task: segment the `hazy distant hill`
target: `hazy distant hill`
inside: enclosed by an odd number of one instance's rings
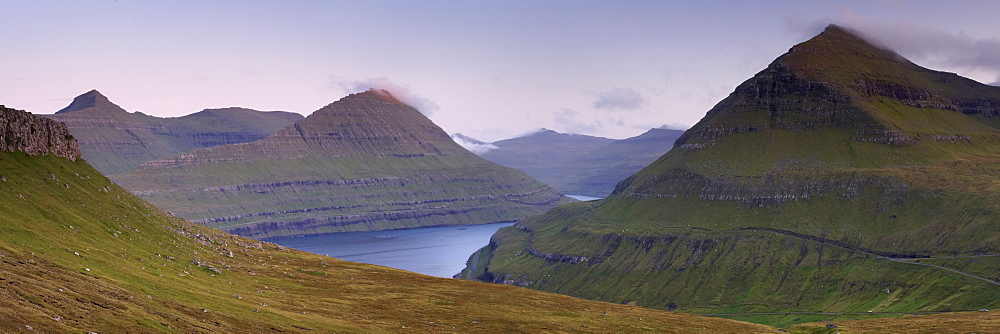
[[[482,154],[498,148],[495,145],[478,140],[464,135],[460,133],[456,133],[449,136],[457,143],[464,148],[478,155],[482,155]]]
[[[513,287],[437,278],[374,265],[353,263],[231,235],[170,216],[112,183],[79,157],[77,145],[64,124],[0,106],[0,297],[0,333],[376,333],[406,331],[422,333],[445,332],[545,332],[555,328],[598,333],[653,331],[658,332],[771,332],[770,328],[754,324],[582,300]]]
[[[263,139],[253,142],[200,149],[168,159],[147,162],[135,172],[112,176],[116,182],[159,207],[191,220],[232,233],[259,238],[272,236],[408,228],[424,226],[490,223],[515,220],[544,211],[568,200],[544,184],[519,171],[484,160],[456,144],[444,131],[415,109],[397,100],[385,91],[371,90],[363,93],[353,94],[320,109],[309,116]]]
[[[519,169],[567,194],[603,197],[609,195],[617,182],[641,169],[667,152],[683,131],[678,130],[652,129],[638,136],[620,140],[576,134],[566,134],[545,129],[529,135],[495,142],[489,144],[497,147],[477,154],[488,160],[507,166]]]
[[[620,182],[612,195],[602,201],[566,205],[499,231],[488,246],[470,260],[477,266],[465,276],[612,302],[635,302],[640,306],[700,313],[780,313],[776,315],[744,315],[737,318],[773,324],[814,321],[831,317],[783,312],[899,312],[992,309],[1000,306],[1000,255],[1000,232],[1000,90],[962,77],[917,66],[892,51],[874,46],[847,29],[831,25],[823,33],[790,49],[716,105],[700,122],[683,134],[671,151],[644,169]],[[885,257],[921,259],[890,261]]]
[[[83,156],[91,165],[106,175],[124,173],[135,169],[143,162],[165,158],[199,148],[258,140],[302,118],[300,114],[280,111],[264,112],[243,108],[208,109],[192,114],[175,118],[163,118],[146,115],[138,112],[130,113],[112,102],[95,89],[75,98],[70,105],[52,115],[41,115],[66,123],[72,133],[79,141]]]

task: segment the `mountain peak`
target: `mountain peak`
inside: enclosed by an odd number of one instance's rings
[[[822,33],[793,47],[752,78],[739,85],[730,96],[720,102],[700,121],[674,143],[678,147],[696,149],[711,147],[731,136],[761,138],[774,131],[807,132],[819,139],[819,130],[839,133],[842,137],[836,140],[842,145],[859,145],[920,146],[928,151],[957,149],[939,147],[928,144],[946,138],[965,138],[973,133],[980,134],[988,133],[997,127],[1000,107],[1000,90],[950,73],[936,71],[918,66],[891,50],[863,38],[861,34],[850,29],[830,24]],[[857,159],[830,150],[831,156],[814,161],[818,164],[834,161],[885,166],[901,163],[901,157],[881,161]],[[762,164],[755,172],[784,168],[781,162],[764,159],[762,155],[754,155]],[[781,159],[813,159],[815,152],[801,151]],[[833,138],[809,144],[816,147],[832,145]],[[928,113],[939,117],[935,122],[921,117]],[[918,156],[912,156],[912,162],[925,160]],[[773,142],[767,142],[777,150],[780,146]],[[806,145],[805,141],[797,140],[796,145]]]
[[[371,88],[366,91],[355,95],[377,97],[388,102],[394,103],[400,105],[409,106],[407,103],[403,102],[395,96],[390,92],[384,89],[375,88]]]
[[[105,96],[95,89],[75,97],[71,104],[64,108],[56,112],[56,114],[61,114],[91,109],[104,111],[121,112],[126,112],[125,110],[113,103]]]
[[[415,108],[402,102],[387,90],[371,89],[364,92],[349,95],[317,110],[305,118],[271,135],[286,139],[305,140],[306,145],[294,148],[314,150],[347,156],[354,155],[367,156],[373,152],[377,154],[416,155],[445,155],[465,151],[452,140],[448,134]]]
[[[557,132],[557,131],[545,128],[542,128],[538,130],[537,131],[525,136],[525,137],[534,136],[553,136],[564,135],[563,133]]]
[[[853,73],[866,73],[879,76],[891,74],[902,66],[909,70],[913,70],[919,67],[892,50],[868,38],[862,33],[853,29],[831,24],[821,33],[806,41],[793,46],[786,55],[780,57],[777,61],[798,70],[813,73],[821,73],[825,76],[844,77],[837,74],[842,72]]]

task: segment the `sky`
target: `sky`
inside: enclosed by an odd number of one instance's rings
[[[106,1],[32,1],[0,0],[4,26],[0,33],[0,104],[40,114],[52,113],[68,105],[74,97],[95,88],[126,110],[173,118],[209,108],[237,106],[261,110],[285,110],[306,115],[347,95],[373,87],[388,89],[418,109],[449,133],[459,133],[488,142],[523,135],[541,128],[613,138],[632,137],[654,127],[686,128],[697,122],[716,103],[795,44],[809,39],[831,23],[850,27],[925,67],[959,74],[987,84],[1000,81],[1000,1],[536,1]]]

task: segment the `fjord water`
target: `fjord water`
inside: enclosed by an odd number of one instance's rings
[[[489,243],[490,236],[500,228],[512,225],[512,223],[497,223],[491,224],[419,228],[413,229],[365,232],[340,233],[291,237],[268,238],[268,241],[287,247],[350,261],[386,266],[434,276],[450,278],[462,270],[471,254]]]
[[[602,199],[604,197],[598,197],[579,195],[565,195],[565,196],[581,201],[590,201]]]

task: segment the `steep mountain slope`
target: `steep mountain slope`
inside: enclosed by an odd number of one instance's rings
[[[586,298],[702,313],[797,312],[892,312],[969,310],[1000,307],[1000,267],[1000,257],[991,255],[1000,253],[1000,178],[1000,90],[951,74],[924,69],[887,50],[875,47],[844,28],[830,26],[821,34],[794,47],[740,86],[676,141],[676,147],[648,167],[619,183],[612,195],[603,201],[565,206],[499,231],[490,245],[472,258],[477,270],[463,275],[486,281],[509,283]],[[776,324],[810,321],[809,315],[746,315],[743,319]],[[922,260],[891,261],[885,258],[926,258]],[[950,268],[973,276],[963,275],[940,267]]]
[[[288,235],[405,228],[440,225],[477,224],[514,220],[542,212],[567,200],[547,186],[518,171],[483,160],[452,141],[447,134],[415,109],[400,102],[384,91],[371,90],[348,96],[318,110],[308,117],[264,139],[249,143],[219,146],[198,150],[171,159],[148,162],[135,172],[113,176],[115,181],[159,207],[185,218],[236,234],[257,238]]]
[[[603,197],[611,193],[618,181],[638,171],[661,156],[671,148],[674,141],[681,135],[682,130],[652,129],[638,136],[620,140],[574,134],[564,134],[544,129],[542,131],[521,137],[498,141],[491,144],[498,148],[479,153],[485,159],[507,166],[519,169],[567,194]]]
[[[265,112],[242,108],[207,109],[200,112],[176,118],[161,118],[138,113],[130,113],[112,102],[98,91],[92,90],[75,98],[69,106],[47,117],[66,123],[75,137],[79,140],[84,159],[106,175],[124,173],[135,169],[143,162],[166,158],[199,148],[258,140],[302,118],[299,114],[279,111]]]
[[[405,330],[420,332],[537,332],[558,330],[580,332],[774,332],[765,326],[576,299],[519,288],[437,278],[371,265],[352,263],[230,235],[169,216],[112,183],[79,157],[76,145],[63,124],[0,106],[0,179],[0,310],[0,333],[28,333],[253,333],[276,332],[366,333]]]

